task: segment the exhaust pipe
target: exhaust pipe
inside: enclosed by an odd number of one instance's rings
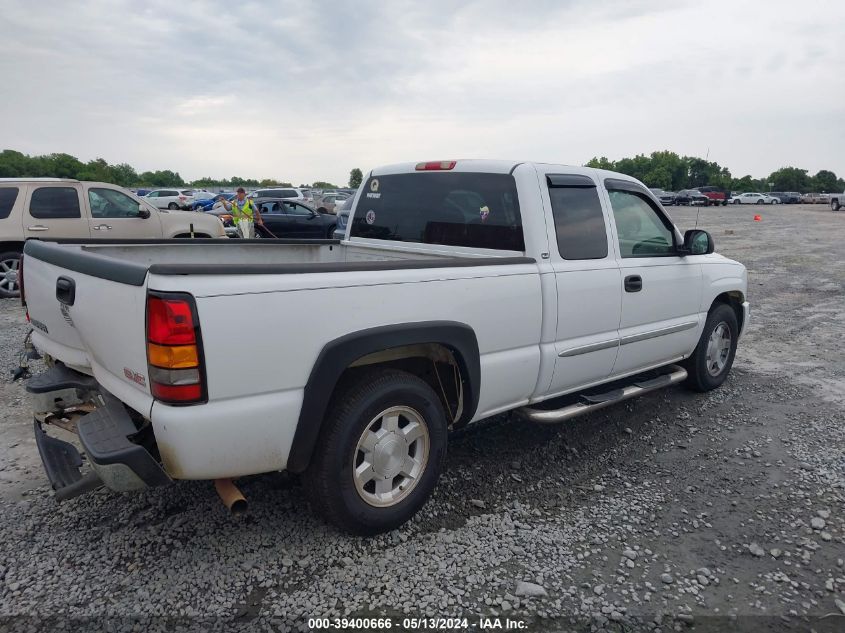
[[[233,515],[238,516],[246,513],[248,505],[246,500],[239,489],[235,485],[231,479],[215,479],[214,484],[217,492],[223,502]]]

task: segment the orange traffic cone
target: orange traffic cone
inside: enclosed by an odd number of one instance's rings
[[[754,216],[753,220],[756,222],[758,222],[762,220],[762,219],[761,215],[758,214]]]

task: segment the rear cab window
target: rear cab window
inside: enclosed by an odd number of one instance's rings
[[[609,253],[606,222],[595,182],[589,176],[570,174],[548,174],[546,177],[559,253],[564,260],[605,259]]]
[[[515,180],[511,174],[459,172],[438,172],[383,175],[369,178],[364,184],[356,209],[350,232],[351,237],[521,252],[525,250],[521,216]]]
[[[9,217],[16,201],[19,191],[18,187],[0,187],[0,220],[5,219]]]

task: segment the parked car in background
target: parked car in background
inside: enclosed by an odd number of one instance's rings
[[[805,193],[800,196],[799,202],[805,204],[828,204],[830,200],[830,195],[821,193]]]
[[[235,197],[236,194],[231,192],[225,192],[223,193],[216,194],[211,198],[195,201],[192,206],[192,209],[196,211],[209,211],[216,205],[220,203],[218,199],[222,196],[228,201]]]
[[[313,238],[332,239],[337,221],[335,215],[324,213],[319,213],[304,204],[294,201],[280,198],[278,199],[264,199],[257,205],[265,228],[271,232],[273,236],[280,238]],[[257,227],[255,237],[265,237]]]
[[[337,206],[349,198],[349,194],[343,193],[330,193],[324,195],[315,202],[316,210],[319,212],[326,212],[334,214],[336,211]]]
[[[763,193],[753,192],[747,192],[732,197],[729,202],[732,204],[779,204],[782,202],[777,198]]]
[[[258,199],[259,198],[286,199],[303,201],[305,201],[305,196],[301,190],[297,188],[283,188],[268,188],[256,190],[249,195],[250,198]]]
[[[667,192],[661,189],[657,188],[651,188],[650,190],[659,200],[663,206],[671,206],[675,204],[677,194],[673,192]]]
[[[354,196],[350,196],[336,208],[336,214],[337,222],[333,237],[336,239],[344,239],[349,219],[354,201]]]
[[[707,197],[709,206],[715,206],[720,205],[725,206],[730,196],[728,191],[720,187],[714,186],[703,186],[696,189]]]
[[[704,194],[697,190],[693,189],[686,190],[682,190],[677,193],[675,199],[676,204],[682,206],[705,206],[709,203],[709,199]]]
[[[766,192],[765,195],[776,198],[783,204],[798,204],[801,200],[801,195],[797,192]]]
[[[189,189],[184,189],[180,190],[174,189],[160,189],[149,192],[144,198],[157,208],[174,210],[181,209],[186,210],[190,209],[194,200],[193,191]]]
[[[197,213],[158,210],[143,198],[139,198],[117,185],[58,178],[18,179],[0,179],[0,298],[16,297],[20,289],[18,278],[19,261],[25,241],[33,238],[54,239],[117,239],[190,237],[192,226],[195,237],[222,237],[226,234],[219,220]]]

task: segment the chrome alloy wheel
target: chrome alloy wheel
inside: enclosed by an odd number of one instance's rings
[[[19,259],[13,258],[0,261],[0,289],[13,294],[19,292],[19,282],[18,277]]]
[[[732,341],[730,328],[726,322],[722,321],[714,328],[709,338],[706,350],[706,364],[707,370],[710,375],[715,377],[721,374],[727,364],[731,349]]]
[[[421,415],[413,409],[403,406],[394,406],[380,413],[369,423],[359,439],[354,453],[353,474],[356,489],[359,495],[367,504],[377,507],[388,507],[397,504],[410,494],[419,482],[426,467],[430,450],[430,439],[427,424]]]

